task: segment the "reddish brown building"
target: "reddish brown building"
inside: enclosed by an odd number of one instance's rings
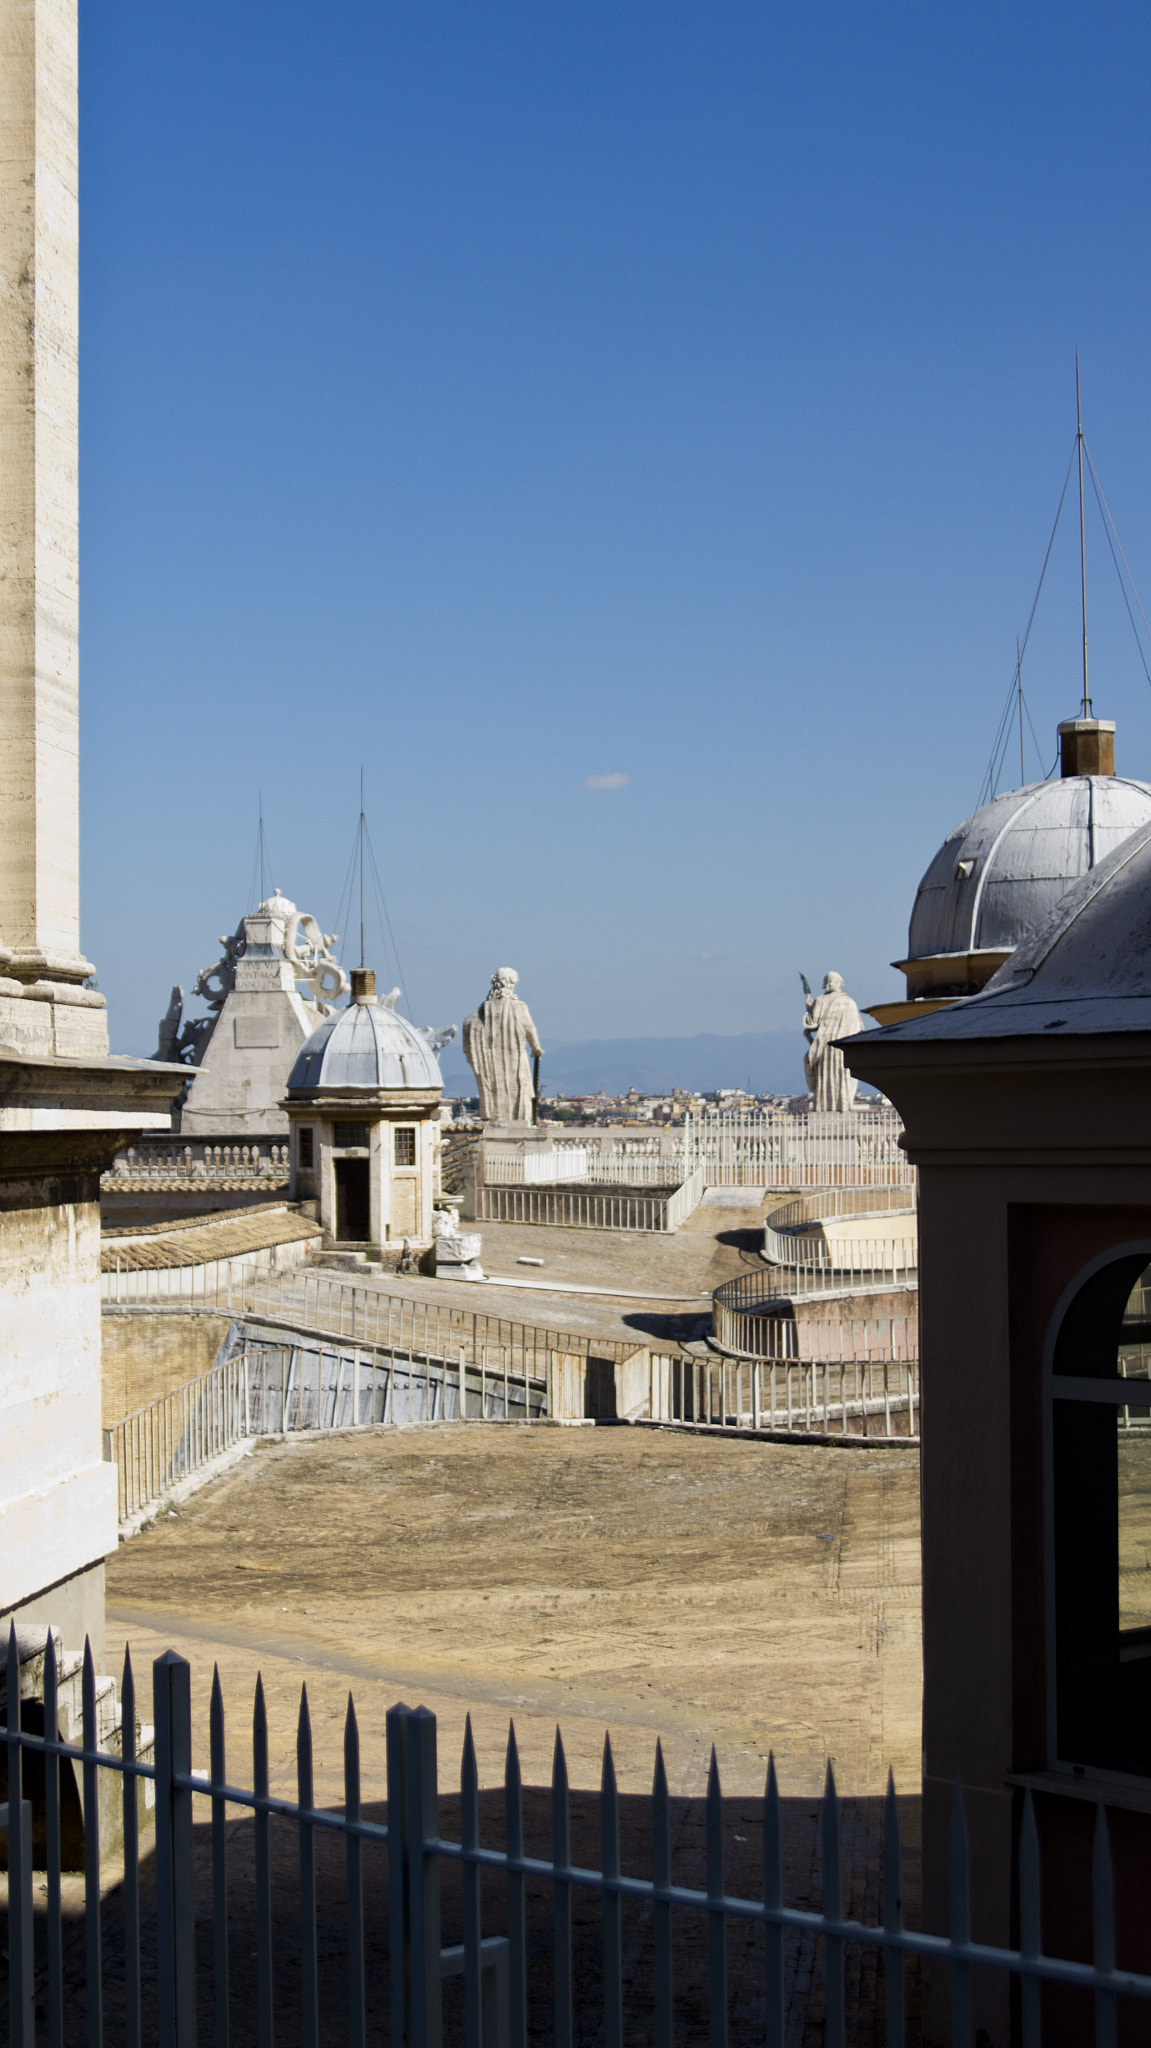
[[[1001,1945],[1018,1939],[1013,1871],[1024,1786],[1034,1790],[1042,1851],[1044,1948],[1088,1960],[1092,1941],[1092,1851],[1097,1807],[1106,1809],[1115,1865],[1119,1962],[1151,1973],[1151,832],[1145,826],[1077,883],[981,993],[937,1012],[844,1042],[852,1071],[890,1096],[906,1122],[906,1148],[919,1169],[924,1651],[924,1849],[926,1924],[945,1932],[948,1919],[948,1842],[954,1782],[964,1783],[971,1836],[973,1934]],[[1062,1993],[1046,2007],[1044,2041],[1092,2041],[1091,2008]],[[978,2022],[989,2048],[1014,2038],[1006,1986],[977,1980]],[[929,2003],[929,2040],[949,2040],[945,1985]],[[1126,2015],[1119,2039],[1151,2039],[1144,2011]]]

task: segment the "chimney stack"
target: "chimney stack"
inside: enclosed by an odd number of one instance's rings
[[[1078,718],[1061,722],[1057,727],[1060,745],[1061,773],[1062,778],[1086,775],[1111,776],[1115,775],[1114,752],[1115,722],[1093,718]]]

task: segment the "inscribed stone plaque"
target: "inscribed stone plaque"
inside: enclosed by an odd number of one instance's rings
[[[276,1013],[251,1013],[236,1017],[234,1024],[234,1043],[237,1048],[250,1049],[269,1049],[278,1047],[280,1043],[280,1019]]]

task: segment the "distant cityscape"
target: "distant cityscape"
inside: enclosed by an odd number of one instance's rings
[[[775,1110],[796,1115],[812,1110],[812,1095],[754,1094],[740,1088],[725,1088],[702,1092],[673,1089],[670,1093],[648,1094],[634,1088],[615,1096],[601,1090],[593,1094],[540,1096],[539,1124],[559,1126],[570,1124],[618,1127],[653,1125],[668,1129],[683,1125],[688,1114],[728,1110]],[[444,1097],[451,1102],[453,1122],[463,1122],[479,1117],[479,1097]],[[860,1094],[860,1105],[876,1099]]]

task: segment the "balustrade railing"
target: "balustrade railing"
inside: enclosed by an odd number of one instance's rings
[[[690,1168],[702,1165],[708,1186],[757,1185],[775,1189],[842,1187],[914,1188],[915,1170],[898,1144],[904,1127],[891,1107],[838,1113],[739,1110],[687,1115],[684,1130],[685,1161]]]
[[[287,1184],[289,1176],[289,1148],[287,1143],[257,1144],[212,1144],[206,1141],[130,1147],[118,1156],[102,1178],[101,1186],[111,1191],[119,1187],[175,1182],[268,1181]]]

